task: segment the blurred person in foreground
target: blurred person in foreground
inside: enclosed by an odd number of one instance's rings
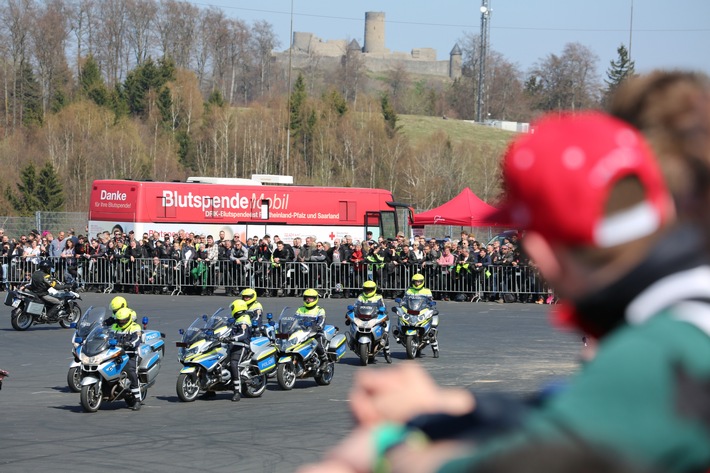
[[[537,125],[534,134],[520,136],[509,149],[503,162],[505,198],[501,212],[491,219],[527,230],[522,245],[564,302],[556,306],[556,320],[600,340],[596,355],[565,388],[534,408],[496,395],[476,396],[460,388],[441,389],[425,371],[414,364],[357,373],[350,404],[359,427],[318,465],[304,468],[302,472],[333,471],[439,471],[444,472],[475,471],[481,464],[525,445],[547,442],[609,449],[638,464],[669,472],[706,471],[710,465],[710,301],[710,266],[699,226],[675,224],[674,205],[651,149],[635,128],[599,112],[546,116]]]

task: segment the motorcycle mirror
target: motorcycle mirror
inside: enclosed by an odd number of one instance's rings
[[[178,331],[180,335],[184,335],[185,332],[184,329],[180,328],[182,329],[179,329]]]
[[[273,319],[273,314],[271,313],[267,313],[266,317],[270,320]]]
[[[392,307],[391,310],[393,313],[397,313],[397,309],[396,307]]]

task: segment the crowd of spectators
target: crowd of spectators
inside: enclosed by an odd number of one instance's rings
[[[4,286],[28,278],[41,258],[53,259],[59,277],[71,281],[78,278],[90,290],[103,291],[167,293],[179,286],[182,292],[206,295],[214,293],[216,287],[223,286],[228,296],[247,286],[264,288],[264,296],[293,295],[307,287],[333,288],[333,296],[354,297],[353,292],[368,278],[377,282],[387,297],[397,297],[414,273],[421,272],[439,300],[471,300],[472,293],[482,300],[514,302],[550,302],[536,273],[531,271],[521,276],[520,268],[531,266],[521,251],[516,234],[494,239],[488,244],[477,241],[473,235],[463,231],[458,239],[438,239],[415,236],[410,240],[401,231],[395,239],[373,238],[371,231],[363,241],[355,240],[349,235],[329,241],[317,241],[314,236],[293,239],[292,243],[283,242],[278,235],[246,238],[243,242],[238,234],[229,239],[222,230],[217,237],[183,231],[161,237],[156,233],[139,235],[116,228],[88,238],[71,229],[57,233],[31,231],[17,239],[8,237],[0,230],[3,243],[2,266]],[[307,263],[326,263],[312,266]]]

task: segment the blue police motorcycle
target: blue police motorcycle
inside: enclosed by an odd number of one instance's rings
[[[388,319],[385,307],[380,303],[356,301],[355,305],[348,305],[345,321],[346,326],[349,326],[349,330],[346,334],[349,348],[360,357],[361,365],[365,366],[370,362],[374,362],[376,355],[382,350],[386,362],[391,364],[392,360],[388,342],[388,334],[386,330]]]
[[[346,350],[346,340],[344,335],[338,333],[338,328],[331,325],[324,325],[322,331],[323,342],[327,357],[327,361],[322,364],[317,355],[317,342],[318,331],[314,326],[314,316],[305,316],[287,307],[281,311],[275,334],[276,344],[279,351],[279,356],[277,368],[277,380],[280,387],[285,390],[291,390],[294,386],[297,379],[313,377],[318,385],[325,386],[330,384],[334,376],[335,364],[344,354]],[[325,317],[324,312],[317,317]]]
[[[204,315],[198,318],[185,330],[180,331],[183,337],[181,341],[176,343],[178,350],[178,360],[183,366],[176,381],[176,391],[180,401],[189,402],[195,401],[201,392],[231,391],[234,387],[229,367],[230,361],[229,357],[231,329],[234,319],[220,307],[211,317]],[[251,340],[239,365],[240,377],[242,385],[241,393],[248,398],[260,397],[266,389],[268,375],[276,369],[276,349],[268,337],[257,334]]]
[[[70,365],[67,375],[67,383],[70,390],[77,393],[81,391],[81,364],[80,355],[83,344],[96,323],[101,323],[103,314],[105,314],[105,311],[94,311],[92,306],[86,310],[77,323],[72,323],[71,326],[75,331],[72,336],[72,354],[73,360]]]
[[[83,343],[79,356],[81,363],[81,404],[86,412],[97,412],[103,401],[113,401],[124,400],[128,403],[132,402],[130,383],[127,374],[124,370],[130,358],[122,345],[122,334],[114,332],[105,322],[107,318],[105,307],[91,309],[99,313],[90,316],[96,320]],[[142,400],[146,398],[148,388],[154,384],[159,371],[164,352],[164,334],[154,330],[142,330],[141,343],[138,348],[137,371]],[[145,316],[142,321],[144,326],[149,322]]]

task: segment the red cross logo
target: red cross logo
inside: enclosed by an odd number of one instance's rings
[[[330,231],[332,232],[329,234],[330,239],[332,240],[334,239],[336,235],[335,236],[334,232]]]

